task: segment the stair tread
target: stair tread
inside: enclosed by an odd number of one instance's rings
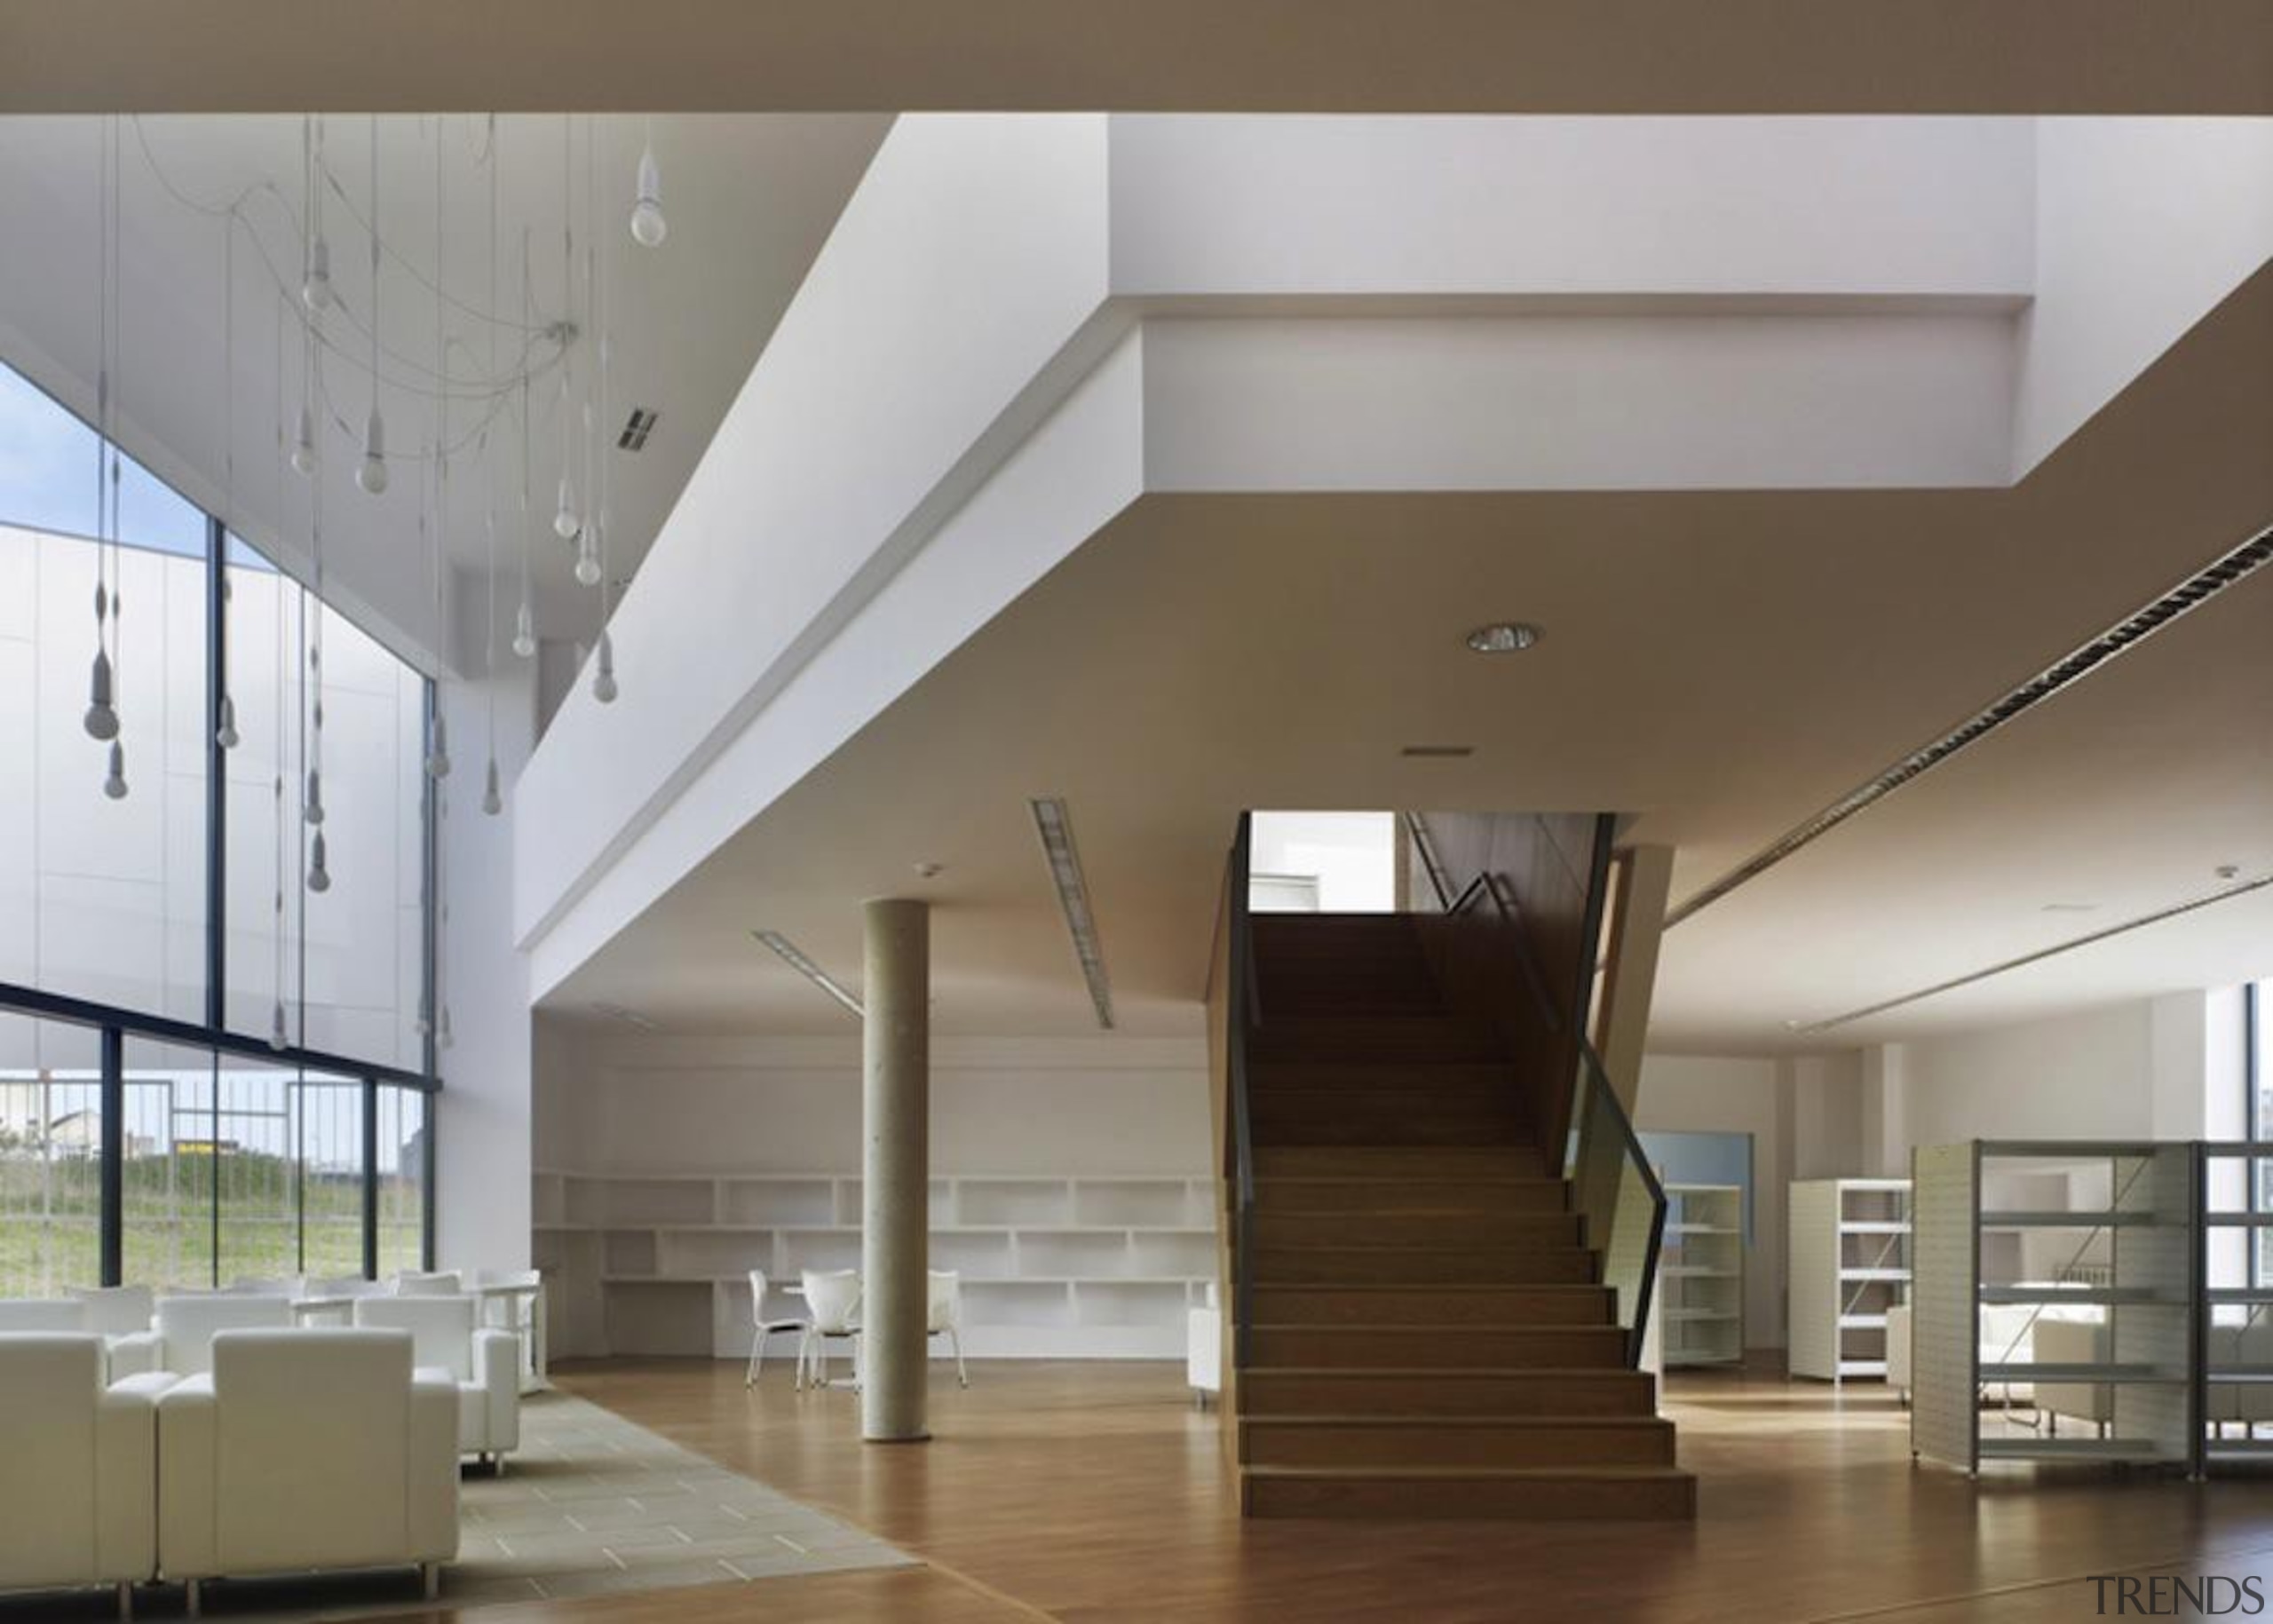
[[[1448,1283],[1361,1282],[1320,1286],[1312,1284],[1257,1281],[1253,1287],[1257,1291],[1333,1292],[1517,1293],[1561,1292],[1601,1294],[1612,1288],[1604,1285],[1581,1282],[1542,1282],[1535,1284],[1501,1282],[1452,1282]]]

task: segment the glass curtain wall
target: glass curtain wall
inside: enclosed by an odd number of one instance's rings
[[[430,1074],[424,677],[241,540],[216,557],[217,525],[130,458],[118,457],[115,537],[103,541],[98,494],[110,470],[91,427],[0,363],[0,757],[21,767],[0,802],[0,1295],[42,1295],[119,1279],[161,1287],[364,1271],[366,1177],[376,1179],[376,1249],[391,1269],[424,1262]],[[105,1270],[103,1195],[106,1035],[118,1058],[120,1185],[115,1270]],[[110,746],[84,725],[98,646],[111,663],[125,795],[113,793]],[[313,831],[299,815],[307,774],[322,767],[330,887],[316,895],[305,885]],[[234,749],[215,744],[216,656],[237,725]],[[375,1146],[366,1146],[367,1104],[384,1122]],[[322,760],[313,743],[321,670]]]

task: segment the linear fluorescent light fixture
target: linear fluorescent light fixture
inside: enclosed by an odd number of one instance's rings
[[[1111,1030],[1115,1026],[1110,986],[1090,903],[1065,804],[1062,798],[1054,796],[1031,799],[1030,806],[1054,884],[1101,1029]]]
[[[1785,1029],[1800,1035],[1815,1035],[2000,976],[2087,947],[2273,886],[2273,872],[2234,881],[2136,916],[1926,986],[1833,1016],[1812,1020],[1786,1020]]]
[[[777,931],[762,930],[752,931],[753,937],[838,1003],[857,1017],[865,1017],[865,1009],[859,998],[829,975],[792,942]]]
[[[2259,532],[2136,609],[1937,738],[1920,747],[1802,822],[1667,912],[1663,926],[1673,928],[2031,708],[2052,698],[2273,561],[2273,527]]]

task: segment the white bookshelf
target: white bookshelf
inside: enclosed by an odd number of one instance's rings
[[[1739,1364],[1744,1355],[1745,1251],[1743,1186],[1730,1184],[1667,1184],[1668,1211],[1660,1261],[1656,1309],[1662,1363],[1666,1368]]]
[[[861,1182],[857,1174],[710,1175],[541,1170],[533,1176],[534,1256],[550,1280],[551,1349],[556,1358],[616,1354],[746,1358],[752,1317],[747,1271],[756,1267],[768,1274],[770,1317],[800,1318],[802,1301],[786,1293],[804,1270],[859,1267]],[[1187,1309],[1201,1303],[1217,1266],[1213,1189],[1204,1176],[960,1175],[931,1180],[931,1266],[961,1271],[964,1351],[972,1358],[1174,1359],[1184,1354]]]
[[[1912,1181],[1899,1178],[1839,1178],[1794,1182],[1790,1188],[1787,1224],[1788,1360],[1792,1375],[1836,1382],[1885,1379],[1887,1311],[1907,1302],[1912,1276]]]

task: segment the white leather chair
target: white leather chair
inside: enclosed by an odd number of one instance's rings
[[[394,1295],[400,1296],[426,1295],[458,1295],[465,1290],[463,1278],[458,1271],[431,1272],[406,1271],[396,1273],[392,1281]]]
[[[85,1333],[90,1329],[87,1304],[77,1298],[58,1299],[0,1299],[0,1333],[45,1334]]]
[[[800,1341],[797,1384],[801,1389],[810,1379],[815,1386],[827,1386],[827,1340],[832,1336],[850,1341],[854,1384],[859,1381],[859,1309],[862,1292],[861,1280],[857,1270],[824,1271],[804,1270],[801,1278],[809,1316]]]
[[[745,1387],[752,1387],[761,1371],[765,1341],[774,1335],[796,1335],[800,1336],[800,1373],[802,1376],[803,1336],[807,1328],[807,1321],[795,1319],[766,1319],[765,1300],[770,1287],[764,1271],[750,1270],[748,1278],[752,1296],[753,1332],[751,1351],[746,1369]]]
[[[358,1298],[353,1306],[355,1326],[404,1331],[413,1338],[415,1367],[422,1373],[447,1375],[458,1395],[458,1443],[460,1454],[487,1460],[502,1477],[504,1455],[519,1446],[519,1339],[510,1331],[479,1326],[479,1301],[472,1296],[404,1296]]]
[[[296,1307],[295,1316],[298,1324],[346,1327],[352,1324],[352,1301],[380,1294],[384,1288],[379,1283],[358,1275],[336,1277],[308,1277],[304,1283],[302,1301],[321,1299],[331,1304],[322,1308]]]
[[[412,1336],[386,1329],[224,1330],[213,1338],[210,1371],[175,1384],[158,1398],[158,1569],[163,1578],[188,1585],[191,1615],[199,1612],[202,1583],[215,1577],[415,1565],[421,1570],[429,1600],[438,1592],[440,1565],[455,1557],[458,1539],[457,1392],[440,1376],[414,1375]]]
[[[115,1381],[154,1369],[154,1344],[147,1334],[152,1329],[155,1295],[147,1286],[124,1286],[116,1287],[81,1289],[73,1294],[85,1307],[85,1328],[105,1339],[108,1379]]]
[[[151,1578],[155,1570],[155,1467],[154,1393],[164,1379],[141,1378],[107,1387],[102,1339],[91,1334],[0,1333],[0,1439],[5,1440],[0,1471],[0,1589],[39,1589],[100,1585],[115,1586],[121,1619],[131,1618],[132,1584]]]
[[[178,1378],[206,1374],[210,1368],[210,1348],[216,1334],[234,1329],[289,1329],[294,1323],[289,1298],[222,1293],[201,1295],[160,1297],[155,1301],[151,1330],[138,1336],[122,1336],[113,1349],[113,1365],[115,1371],[123,1361],[137,1371],[162,1371]]]
[[[541,1270],[475,1270],[467,1271],[466,1288],[481,1294],[483,1323],[512,1332],[521,1342],[520,1390],[526,1395],[545,1387],[546,1292]]]
[[[960,1342],[960,1274],[954,1271],[930,1271],[928,1279],[927,1335],[932,1336],[946,1335],[952,1347],[960,1386],[967,1388],[969,1383]]]

